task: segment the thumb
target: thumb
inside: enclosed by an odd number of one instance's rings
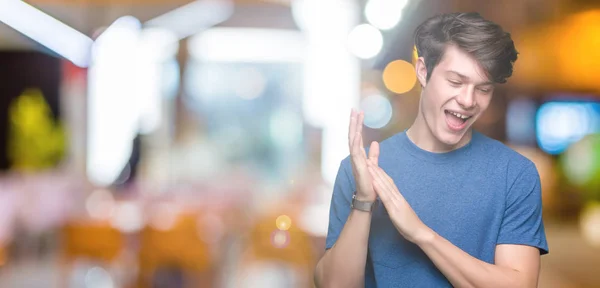
[[[377,141],[373,141],[370,146],[369,153],[369,159],[374,165],[378,166],[379,150],[379,144]]]

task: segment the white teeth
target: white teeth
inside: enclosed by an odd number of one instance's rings
[[[471,116],[462,115],[462,114],[450,111],[448,112],[455,116],[462,119],[466,119],[470,117]]]

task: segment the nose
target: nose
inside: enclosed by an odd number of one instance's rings
[[[468,110],[472,109],[477,105],[475,97],[475,88],[473,87],[465,87],[461,92],[456,98],[457,103],[463,108],[463,109]]]

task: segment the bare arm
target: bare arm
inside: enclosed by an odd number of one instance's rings
[[[352,209],[349,214],[337,239],[334,246],[329,249],[317,264],[315,271],[315,283],[317,287],[364,287],[365,268],[366,262],[371,219],[371,213]],[[350,119],[349,140],[350,157],[352,164],[352,170],[356,184],[356,195],[359,200],[366,201],[375,201],[376,195],[372,183],[372,179],[367,168],[367,160],[377,164],[379,152],[378,142],[372,142],[368,160],[363,144],[362,135],[362,127],[364,114],[352,111]],[[351,193],[354,191],[337,191],[337,193]]]
[[[434,232],[427,237],[416,242],[438,268],[455,287],[517,287],[529,288],[537,287],[540,263],[540,255],[539,250],[535,247],[520,245],[496,245],[495,264],[491,264],[480,260],[470,255],[454,245]]]
[[[364,287],[364,274],[367,254],[368,240],[371,218],[371,213],[353,209],[335,245],[330,249],[326,251],[325,255],[321,258],[316,267],[315,276],[315,283],[317,287]]]

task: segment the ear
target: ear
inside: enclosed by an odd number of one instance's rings
[[[427,68],[425,64],[424,59],[423,57],[419,57],[416,62],[415,66],[417,78],[420,83],[422,87],[425,87],[427,82]]]

